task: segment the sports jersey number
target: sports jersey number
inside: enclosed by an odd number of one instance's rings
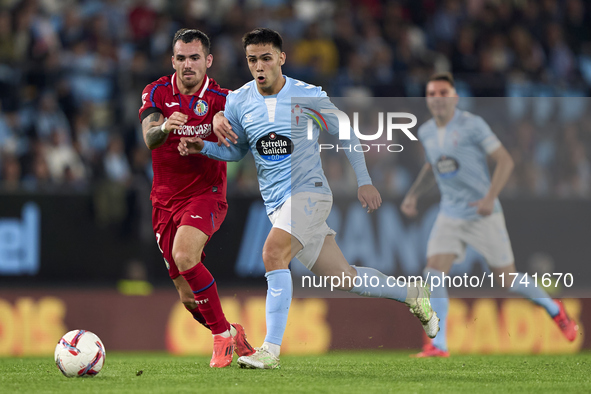
[[[161,235],[160,233],[156,233],[157,243],[158,247],[162,254],[163,254],[163,251],[160,245],[160,241]]]
[[[161,252],[162,253],[164,262],[167,269],[170,270],[170,265],[169,263],[164,256],[164,253],[160,245],[161,234],[160,233],[156,233],[157,244],[159,249]]]

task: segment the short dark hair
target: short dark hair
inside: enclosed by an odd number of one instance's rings
[[[455,84],[453,76],[450,72],[439,72],[434,74],[429,78],[428,82],[437,81],[445,81],[449,83],[452,87],[455,87]]]
[[[201,42],[203,48],[206,56],[210,53],[210,40],[208,36],[200,30],[194,29],[182,28],[175,33],[172,43],[173,53],[176,42],[180,40],[185,43],[189,43],[196,40]]]
[[[248,33],[245,34],[242,39],[243,47],[246,51],[247,46],[252,45],[259,45],[270,44],[281,52],[282,52],[282,45],[283,41],[281,35],[277,32],[273,30],[266,28],[257,28]]]

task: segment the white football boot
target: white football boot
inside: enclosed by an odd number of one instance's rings
[[[256,352],[249,356],[245,356],[239,357],[237,361],[238,365],[242,368],[257,369],[275,369],[280,367],[279,358],[270,352],[265,345],[264,345],[259,348],[255,348]]]
[[[409,306],[411,313],[419,319],[426,333],[429,338],[434,338],[437,334],[439,330],[439,319],[435,311],[432,309],[430,301],[430,292],[426,281],[422,286],[418,286],[415,281],[414,285],[409,283],[408,290],[408,295],[405,304]]]

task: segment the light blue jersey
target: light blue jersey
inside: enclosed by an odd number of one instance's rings
[[[439,129],[433,118],[419,127],[418,136],[424,147],[428,161],[432,166],[441,194],[440,210],[445,215],[456,218],[469,219],[476,219],[481,217],[477,212],[477,207],[471,207],[469,203],[478,201],[488,193],[490,186],[490,177],[486,156],[500,147],[501,143],[485,121],[481,117],[457,109],[452,119],[443,129]],[[496,198],[494,212],[501,212],[500,202]]]
[[[254,155],[260,189],[268,214],[278,208],[293,194],[306,191],[324,194],[332,194],[322,168],[318,144],[320,127],[325,128],[332,134],[338,133],[338,118],[332,114],[323,114],[323,118],[326,122],[314,123],[312,139],[308,139],[307,123],[308,118],[301,109],[313,107],[318,113],[322,109],[334,109],[335,107],[321,88],[284,76],[286,83],[277,95],[265,96],[260,94],[254,80],[227,95],[224,113],[238,138],[237,144],[231,144],[230,148],[206,141],[201,153],[211,158],[226,161],[239,161],[250,150]],[[359,186],[372,184],[367,170],[363,153],[347,148],[360,142],[355,136],[349,141],[341,141],[347,156],[356,173]]]

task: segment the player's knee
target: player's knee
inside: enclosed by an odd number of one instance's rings
[[[453,260],[456,256],[446,255],[436,255],[428,258],[427,263],[426,269],[436,270],[444,273],[448,273],[450,269],[453,264]]]
[[[437,260],[438,259],[433,258],[429,258],[426,265],[425,269],[430,270],[434,270],[441,271],[440,269],[440,265]]]
[[[184,271],[188,270],[197,264],[200,260],[199,256],[195,256],[190,254],[183,251],[174,251],[173,258],[179,270],[180,271]]]
[[[262,256],[265,267],[267,271],[279,269],[284,269],[288,268],[289,262],[289,256],[286,257],[286,252],[278,247],[265,245],[263,249]]]

